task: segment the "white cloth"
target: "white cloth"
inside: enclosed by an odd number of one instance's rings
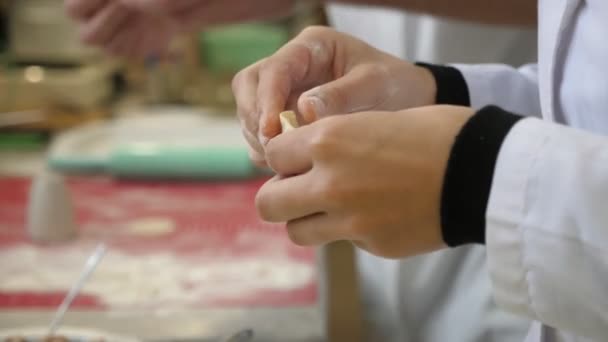
[[[336,29],[359,38],[377,48],[399,57],[413,61],[423,61],[435,63],[473,63],[494,62],[521,65],[536,60],[537,43],[535,30],[522,28],[491,26],[409,13],[380,7],[339,4],[331,4],[326,7],[330,22]]]
[[[492,299],[490,283],[485,264],[486,256],[484,247],[467,246],[451,250],[442,251],[408,260],[387,260],[359,251],[357,255],[365,308],[370,330],[369,341],[396,342],[443,342],[447,341],[468,342],[522,342],[531,320],[517,317],[498,308]],[[517,65],[536,60],[536,33],[532,30],[491,27],[410,14],[399,11],[371,7],[336,4],[328,7],[331,22],[337,29],[355,36],[382,50],[405,59],[438,63],[449,62],[496,62]],[[531,98],[538,99],[535,79],[530,82]],[[531,73],[535,78],[534,68],[530,67]],[[519,79],[522,84],[527,81]]]
[[[502,66],[459,66],[470,86],[473,103],[478,107],[490,101],[525,114],[538,114],[539,105],[543,120],[529,118],[517,124],[507,137],[499,154],[487,214],[487,250],[494,295],[500,305],[514,313],[537,320],[529,333],[527,341],[608,341],[608,43],[608,2],[604,0],[540,0],[539,5],[539,60],[536,78],[532,68],[518,70]]]

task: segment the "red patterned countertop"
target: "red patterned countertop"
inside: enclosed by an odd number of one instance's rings
[[[264,180],[222,183],[169,183],[116,181],[108,178],[75,178],[68,181],[77,218],[79,234],[75,240],[58,245],[41,245],[30,242],[25,227],[25,217],[30,180],[26,178],[2,178],[0,184],[0,309],[45,309],[55,308],[82,267],[85,259],[99,241],[105,241],[109,248],[108,253],[74,305],[78,308],[90,310],[117,309],[194,309],[212,307],[281,307],[314,305],[318,299],[315,257],[312,249],[298,247],[289,242],[282,225],[265,224],[258,219],[254,205],[255,193]]]

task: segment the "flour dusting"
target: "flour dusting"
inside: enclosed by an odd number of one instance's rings
[[[314,266],[285,257],[277,258],[276,255],[219,259],[200,256],[178,256],[164,252],[141,255],[133,255],[110,249],[93,276],[82,290],[84,294],[95,296],[102,303],[110,308],[126,308],[130,309],[153,308],[181,308],[201,303],[224,299],[245,298],[264,290],[287,291],[305,286],[314,280]],[[0,292],[6,293],[27,291],[38,292],[66,291],[76,278],[92,249],[92,245],[84,246],[80,244],[62,248],[42,248],[24,244],[0,250]]]

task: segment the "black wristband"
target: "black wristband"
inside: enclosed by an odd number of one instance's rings
[[[470,107],[470,98],[468,86],[461,72],[456,68],[448,66],[443,66],[419,62],[415,65],[428,69],[433,75],[435,79],[437,87],[436,99],[436,104],[457,105]]]
[[[485,218],[496,162],[501,146],[509,131],[522,117],[508,112],[494,106],[489,106],[480,110],[465,124],[456,138],[449,158],[444,180],[441,202],[441,220],[443,239],[448,246],[453,247],[469,243],[485,243]]]

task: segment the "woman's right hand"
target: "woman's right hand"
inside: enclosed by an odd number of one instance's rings
[[[307,124],[327,116],[367,111],[392,111],[435,104],[436,86],[434,78],[428,70],[382,52],[355,38],[326,27],[309,27],[273,55],[241,71],[233,80],[233,89],[237,102],[239,117],[242,123],[245,136],[252,148],[251,159],[260,164],[264,164],[264,145],[281,131],[279,113],[286,110],[295,110],[300,124]]]

